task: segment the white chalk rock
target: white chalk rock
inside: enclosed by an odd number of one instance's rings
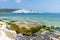
[[[6,29],[6,23],[1,21],[0,22],[0,30],[2,30]]]
[[[16,36],[17,35],[15,31],[7,29],[6,26],[7,26],[5,22],[0,21],[0,40],[15,40]]]
[[[17,35],[15,31],[6,29],[3,31],[6,33],[7,37],[12,38],[10,39],[15,39]]]
[[[9,38],[4,31],[0,31],[0,40],[15,40],[10,38]]]

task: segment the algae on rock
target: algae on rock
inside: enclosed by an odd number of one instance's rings
[[[13,22],[15,23],[11,23],[10,27],[13,31],[14,30],[19,33],[26,34],[32,34],[39,31],[40,29],[41,27],[42,29],[42,25],[40,24],[33,23],[25,22]]]

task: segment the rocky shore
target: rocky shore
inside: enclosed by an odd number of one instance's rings
[[[41,33],[37,33],[30,35],[26,35],[18,34],[16,40],[59,40],[57,35],[56,35],[52,33],[46,32],[46,33],[42,35]]]
[[[3,21],[0,21],[0,40],[60,40],[60,35],[56,34],[52,31],[51,30],[47,31],[49,28],[46,30],[45,28],[45,25],[42,25],[42,24],[37,24],[37,23],[29,23],[29,22],[13,22],[12,24],[11,22],[8,24],[8,22],[3,22]],[[43,29],[43,31],[39,29]],[[11,23],[11,24],[10,23]],[[43,28],[44,28],[44,29]],[[49,32],[50,31],[50,32]]]

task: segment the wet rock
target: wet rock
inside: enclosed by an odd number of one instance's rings
[[[39,31],[42,26],[41,24],[38,24],[26,22],[15,22],[10,25],[12,27],[9,27],[13,30],[17,31],[18,33],[27,34],[32,34]]]

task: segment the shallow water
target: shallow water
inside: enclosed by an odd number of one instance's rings
[[[24,21],[31,22],[35,22],[45,24],[48,26],[52,26],[51,25],[55,26],[60,27],[60,14],[58,13],[24,13],[26,14],[22,13],[7,13],[3,14],[0,14],[0,19],[3,18],[10,19],[18,21]]]

